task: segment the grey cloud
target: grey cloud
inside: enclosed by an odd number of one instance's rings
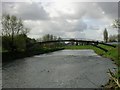
[[[79,20],[75,26],[74,30],[78,31],[82,31],[86,29],[87,29],[87,24],[81,20]]]
[[[37,4],[39,3],[30,3],[32,4],[23,2],[16,3],[10,2],[12,3],[8,2],[10,3],[5,3],[4,1],[3,5],[2,10],[3,8],[3,13],[7,13],[18,16],[19,17],[25,20],[48,20],[49,19],[49,15],[48,14],[40,4],[41,3]]]
[[[98,7],[97,3],[89,2],[75,2],[71,4],[73,6],[72,10],[73,8],[74,13],[70,14],[66,14],[61,12],[61,11],[56,12],[60,14],[59,15],[58,18],[65,19],[81,19],[85,17],[90,18],[96,19],[100,19],[105,15],[102,14],[102,10]],[[56,17],[55,18],[56,20]]]
[[[91,25],[90,24],[87,28],[87,29],[94,30],[99,30],[101,28],[99,26]]]
[[[111,16],[116,16],[117,10],[118,12],[117,8],[117,4],[112,2],[111,3],[107,2],[101,3],[85,2],[83,3],[79,2],[75,2],[71,4],[74,7],[72,8],[75,13],[71,14],[64,13],[60,11],[55,11],[57,12],[59,16],[58,18],[65,19],[79,19],[85,17],[100,19],[103,18],[102,12],[101,9],[104,11],[105,11],[105,13],[110,15]],[[17,16],[23,18],[21,19],[39,20],[37,19],[42,20],[50,19],[49,14],[52,12],[47,12],[45,8],[47,7],[48,11],[50,11],[49,8],[49,4],[50,4],[51,7],[53,3],[47,3],[47,6],[45,6],[40,3],[31,3],[33,4],[22,2],[24,3],[3,3],[3,12],[6,12],[17,15]],[[54,10],[57,8],[51,8]],[[53,5],[54,7],[54,4]]]
[[[118,17],[118,2],[100,2],[98,3],[97,3],[100,8],[101,6],[101,8],[105,13],[106,15],[110,16],[110,17],[115,19],[116,18]]]
[[[72,8],[75,13],[70,14],[57,10],[57,8],[52,8],[49,4],[53,5],[51,3],[47,3],[46,7],[44,4],[38,3],[4,3],[3,6],[3,12],[4,12],[15,15],[25,20],[22,21],[26,21],[25,24],[25,26],[30,28],[31,30],[29,36],[37,38],[42,36],[47,33],[63,37],[69,37],[71,38],[76,37],[80,38],[84,37],[88,38],[92,37],[95,38],[100,38],[100,36],[99,32],[96,31],[99,30],[99,26],[104,28],[105,26],[105,24],[109,24],[111,18],[115,17],[117,13],[115,4],[111,3],[91,3],[93,2],[87,3],[82,3],[78,2],[76,3],[72,3]],[[51,9],[54,11],[55,10],[58,15],[58,17],[50,17]],[[89,29],[92,30],[87,32],[86,32],[88,28]],[[104,10],[105,14],[102,13]],[[64,7],[61,8],[64,10]],[[85,22],[85,21],[89,21],[90,22]],[[93,33],[95,34],[93,37]],[[86,33],[86,34],[84,33],[85,31]]]
[[[55,21],[36,21],[38,22],[34,21],[27,21],[27,23],[25,23],[26,28],[27,27],[31,27],[32,31],[31,29],[30,35],[38,36],[37,35],[40,37],[44,35],[45,34],[49,34],[47,33],[51,34],[63,37],[72,37],[68,35],[71,34],[73,36],[77,36],[75,35],[79,36],[78,33],[79,31],[79,33],[83,32],[83,29],[84,31],[87,27],[87,26],[82,20],[78,20],[77,22],[73,24],[74,23],[70,23],[65,20],[57,20]]]
[[[76,19],[74,18],[78,19],[86,17],[89,18],[98,19],[99,20],[105,17],[105,15],[111,19],[114,19],[118,17],[118,2],[82,2],[84,3],[79,2],[78,3],[74,3],[75,7],[76,12],[77,11],[75,15],[71,16],[68,16],[71,18]]]

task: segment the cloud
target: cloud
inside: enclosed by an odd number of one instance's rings
[[[29,36],[33,36],[32,37],[34,36],[38,38],[39,37],[41,37],[45,34],[49,34],[47,33],[63,37],[70,37],[75,36],[77,33],[78,35],[78,31],[80,33],[87,28],[86,24],[80,20],[76,21],[73,23],[71,19],[71,22],[68,22],[68,20],[61,19],[63,20],[54,20],[42,21],[38,21],[26,20],[24,21],[24,25],[27,27],[31,27],[32,30],[31,31]],[[69,36],[70,33],[72,33],[71,35],[73,36]],[[74,35],[72,34],[74,33]]]
[[[45,9],[49,14],[52,19],[60,18],[65,19],[79,19],[83,17],[87,17],[94,18],[99,19],[97,18],[102,18],[103,14],[103,13],[102,9],[97,6],[97,3],[87,2],[76,2],[78,3],[74,2],[69,2],[71,3],[67,2],[60,2],[62,3],[58,2],[53,2],[55,3],[48,3],[50,4],[46,3],[42,4]]]
[[[3,3],[3,8],[2,6],[3,12],[4,13],[8,13],[12,15],[15,15],[23,19],[24,20],[44,20],[49,19],[49,15],[48,14],[41,5],[41,3],[23,3],[25,2],[14,3],[10,2],[12,3],[8,2],[10,3]]]
[[[83,31],[87,29],[87,25],[84,21],[83,23],[83,20],[79,19],[81,20],[78,20],[74,26],[74,29],[73,30],[81,32],[79,31]]]
[[[118,18],[118,2],[100,2],[96,4],[104,11],[104,15],[105,14],[111,18],[115,18],[113,19]]]
[[[3,12],[9,13],[10,14],[15,15],[22,18],[25,25],[25,26],[30,28],[31,30],[29,34],[29,38],[30,37],[36,38],[41,37],[45,34],[52,34],[58,36],[60,36],[66,38],[86,38],[97,39],[102,40],[102,33],[105,27],[106,28],[110,29],[108,27],[117,16],[118,15],[117,10],[117,3],[111,2],[113,3],[105,2],[101,3],[93,2],[66,2],[62,1],[64,2],[36,2],[32,3],[27,2],[23,3],[24,2],[18,3],[19,2],[14,3],[10,2],[6,3],[4,2],[2,6],[3,8]],[[111,35],[112,31],[113,30],[108,30]]]
[[[87,29],[94,30],[99,30],[100,27],[95,25],[91,25],[87,27],[89,28]]]

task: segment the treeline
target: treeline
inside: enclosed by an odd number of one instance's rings
[[[37,43],[39,41],[28,37],[27,34],[29,33],[30,29],[25,27],[23,24],[23,21],[19,18],[15,17],[17,16],[6,14],[8,15],[4,14],[2,17],[2,36],[0,36],[1,39],[2,37],[2,56],[3,62],[7,60],[7,61],[10,60],[16,59],[18,58],[22,58],[28,56],[32,56],[32,55],[44,53],[53,51],[61,49],[61,43],[52,43],[40,45],[41,44]],[[61,39],[62,38],[58,37],[48,34],[47,34],[42,37],[42,41],[46,41],[51,40]]]
[[[49,41],[62,40],[62,38],[60,37],[55,36],[51,34],[47,34],[38,39],[36,40],[39,42]],[[50,48],[55,48],[60,47],[64,45],[64,42],[55,42],[53,43],[49,43],[43,44],[43,48],[47,48],[45,47]]]
[[[8,13],[8,15],[4,14],[2,17],[2,51],[10,52],[19,51],[25,51],[26,49],[27,42],[28,43],[30,43],[32,39],[31,39],[27,37],[27,33],[29,32],[29,29],[24,27],[22,20],[17,18],[16,16],[11,15],[11,17]]]
[[[47,34],[42,37],[36,40],[40,42],[45,41],[51,41],[58,40],[62,40],[62,38],[60,37],[55,36],[51,34]]]
[[[110,35],[108,39],[109,42],[115,42],[120,41],[120,34],[116,35]]]

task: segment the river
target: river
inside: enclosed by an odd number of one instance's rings
[[[110,68],[113,72],[116,67],[116,66],[112,60],[99,56],[92,50],[60,50],[62,51],[58,51],[46,54],[38,55],[31,57],[26,58],[17,60],[10,63],[9,63],[3,67],[2,76],[2,84],[3,88],[98,88],[107,83],[109,79],[107,72]]]

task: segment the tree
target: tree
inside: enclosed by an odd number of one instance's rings
[[[53,36],[53,40],[57,40],[57,36]]]
[[[49,41],[50,40],[50,36],[51,35],[47,34],[43,36],[43,41]]]
[[[45,34],[43,37],[38,40],[38,41],[42,41],[40,40],[45,41],[49,41],[62,40],[62,38],[60,37],[55,36],[51,34]],[[50,43],[46,43],[46,45],[44,44],[45,47],[54,48],[58,47],[62,45],[62,42],[52,42]]]
[[[112,26],[114,27],[112,28],[118,28],[116,29],[120,30],[120,18],[115,20],[114,21]],[[118,33],[118,37],[116,38],[118,38],[118,42],[120,42],[120,35]],[[119,31],[118,30],[118,32],[119,32]]]
[[[62,40],[62,38],[60,37],[58,37],[58,40]]]
[[[16,16],[12,15],[11,16],[8,14],[6,15],[5,13],[2,17],[2,35],[5,36],[13,36],[21,34],[27,34],[29,31],[29,29],[24,27],[22,20],[19,18],[19,20]]]
[[[59,37],[49,34],[47,34],[42,37],[43,41],[48,41],[57,40],[58,38]]]
[[[117,28],[120,29],[120,19],[116,20],[118,19],[114,20],[113,25],[112,24],[113,28]]]
[[[71,46],[72,45],[76,44],[74,43],[75,39],[70,39]]]
[[[118,40],[118,35],[110,35],[109,38],[109,42],[117,42]]]
[[[18,35],[23,34],[27,34],[29,31],[29,29],[24,27],[22,20],[17,18],[16,16],[12,15],[11,16],[8,14],[4,14],[2,17],[2,23],[1,21],[2,25],[2,36],[5,36],[10,39],[10,44],[9,42],[10,45],[9,46],[11,47],[11,51],[15,51],[13,50],[16,48],[15,45],[14,41],[15,43],[14,38]]]
[[[108,33],[106,27],[103,33],[104,37],[104,40],[107,44],[108,38]]]
[[[53,40],[53,35],[50,35],[50,40]]]

